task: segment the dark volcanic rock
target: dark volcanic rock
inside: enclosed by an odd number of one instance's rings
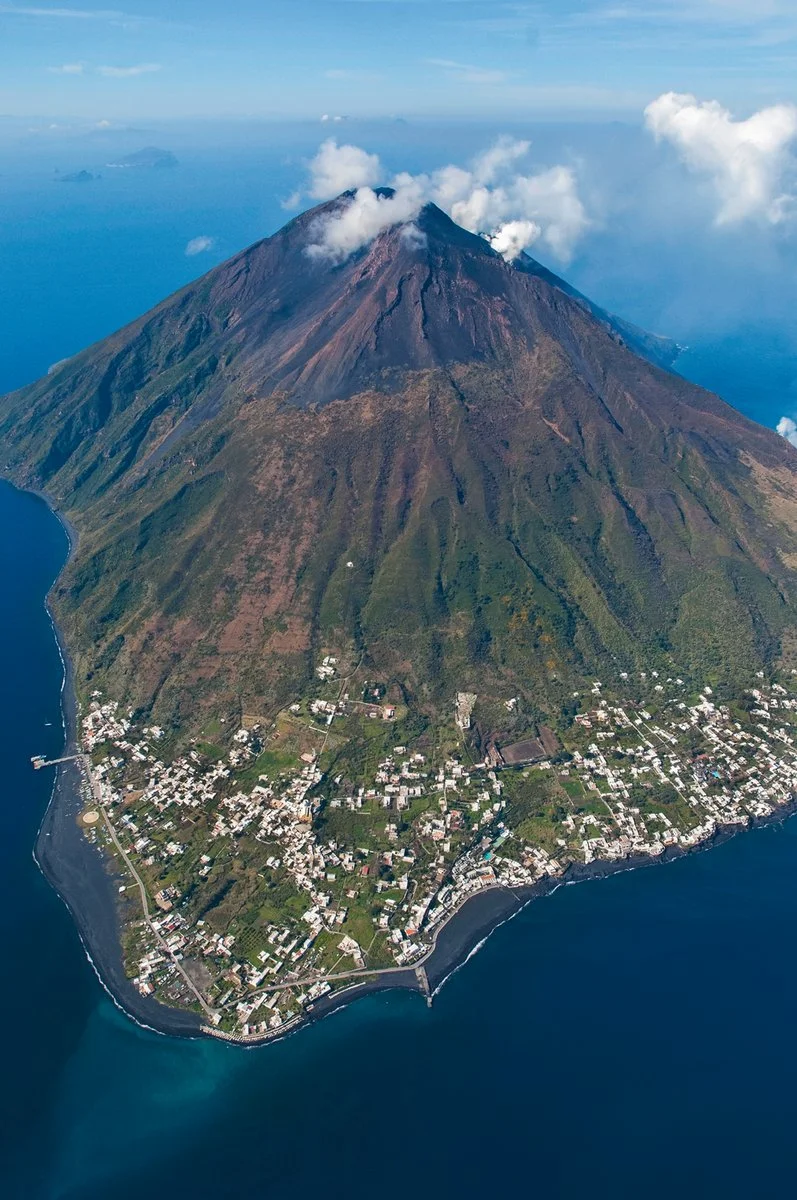
[[[80,530],[81,542],[53,600],[75,656],[78,688],[85,693],[98,683],[164,721],[196,727],[207,710],[267,712],[302,687],[322,646],[360,655],[379,675],[430,708],[449,703],[455,690],[524,698],[537,719],[559,709],[586,676],[655,662],[702,679],[744,677],[792,649],[794,621],[797,506],[794,448],[719,400],[632,353],[631,344],[667,359],[666,347],[605,313],[527,257],[510,264],[431,205],[419,217],[422,239],[392,228],[340,265],[308,256],[318,224],[349,199],[342,198],[303,215],[175,294],[148,314],[0,403],[1,467],[18,482],[46,490]]]

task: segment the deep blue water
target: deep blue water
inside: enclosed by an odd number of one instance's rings
[[[0,893],[4,971],[0,1018],[3,1039],[2,1194],[22,1200],[122,1200],[152,1193],[188,1198],[412,1195],[482,1197],[488,1187],[500,1194],[621,1197],[737,1197],[791,1192],[794,1168],[793,1091],[797,1062],[794,998],[797,985],[797,822],[751,833],[691,859],[557,891],[506,925],[446,984],[430,1012],[419,997],[395,994],[368,999],[275,1046],[254,1051],[160,1037],[136,1027],[115,1009],[95,978],[64,909],[39,875],[29,854],[49,784],[28,765],[30,753],[58,749],[59,660],[41,598],[64,553],[64,535],[42,503],[0,484],[0,753],[3,769]]]
[[[162,1038],[136,1027],[116,1010],[93,974],[67,913],[38,872],[30,854],[52,780],[29,767],[32,753],[58,751],[60,662],[42,600],[66,553],[64,532],[42,503],[0,484],[0,932],[2,936],[0,1194],[15,1200],[124,1200],[145,1195],[214,1200],[230,1197],[457,1196],[735,1197],[794,1193],[795,1161],[792,1101],[797,1070],[797,823],[752,833],[687,860],[557,892],[500,929],[442,991],[430,1012],[419,997],[396,994],[368,999],[279,1044],[256,1051]],[[280,223],[279,198],[293,185],[295,160],[319,138],[313,129],[303,143],[212,160],[187,143],[175,174],[103,181],[85,191],[54,184],[42,154],[16,159],[0,178],[3,354],[0,391],[32,378],[54,360],[107,332],[213,262],[184,259],[184,242],[202,232],[219,238],[216,260]],[[674,319],[662,331],[691,337],[684,370],[771,425],[794,398],[795,357],[786,322],[762,320],[761,272],[724,323],[705,305],[705,338],[677,323],[689,296],[670,265],[642,291],[637,280],[639,236],[609,246],[604,232],[573,266],[573,280],[635,320]],[[72,148],[60,168],[95,167],[87,149]],[[705,293],[709,273],[692,255],[688,270]]]

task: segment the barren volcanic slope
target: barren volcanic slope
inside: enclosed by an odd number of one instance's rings
[[[454,691],[525,696],[528,713],[557,712],[579,678],[657,661],[704,679],[741,678],[778,659],[794,623],[797,510],[794,448],[708,394],[645,360],[628,347],[639,331],[619,326],[525,256],[510,264],[431,205],[419,217],[424,240],[392,228],[341,265],[320,262],[305,253],[319,210],[303,215],[162,303],[157,309],[0,403],[1,469],[20,484],[44,490],[80,531],[79,547],[56,590],[55,611],[75,657],[77,690],[84,696],[96,686],[163,724],[196,732],[213,712],[271,714],[303,688],[324,652],[362,663],[422,709],[450,708]]]

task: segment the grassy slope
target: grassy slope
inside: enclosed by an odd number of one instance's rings
[[[389,391],[367,390],[317,409],[297,408],[257,384],[267,322],[283,321],[276,336],[295,355],[278,281],[299,267],[298,309],[315,281],[303,260],[276,238],[238,257],[122,331],[0,404],[0,469],[21,483],[46,489],[80,530],[80,548],[56,589],[54,604],[76,658],[78,687],[84,694],[97,686],[182,729],[198,729],[212,713],[269,712],[300,690],[321,653],[330,648],[366,665],[431,708],[450,705],[454,690],[521,696],[535,713],[555,711],[584,676],[655,661],[701,678],[746,677],[793,643],[797,505],[792,448],[702,391],[634,357],[580,305],[541,281],[518,276],[477,243],[441,256],[432,276],[401,249],[376,246],[370,259],[345,267],[355,282],[320,281],[342,295],[358,323],[341,355],[360,355],[363,288],[374,311],[393,311],[409,353],[427,353],[424,320],[450,331],[460,303],[476,338],[483,304],[491,358],[451,367],[390,374]],[[394,307],[411,286],[425,299]],[[438,286],[440,311],[426,306]],[[309,313],[329,311],[317,296]]]
[[[630,415],[616,397],[613,414],[603,414],[554,362],[536,373],[542,385],[518,397],[508,379],[477,368],[414,377],[400,396],[363,395],[312,413],[279,406],[274,400],[245,403],[212,419],[147,473],[144,488],[131,473],[120,484],[103,461],[104,482],[90,486],[79,462],[45,480],[82,528],[81,549],[55,592],[56,610],[76,651],[80,689],[100,686],[167,721],[194,729],[210,710],[267,712],[294,695],[327,647],[358,655],[423,703],[447,706],[455,689],[526,696],[538,713],[555,709],[584,674],[673,659],[678,669],[709,677],[745,676],[778,653],[781,630],[792,622],[791,575],[778,559],[749,470],[732,455],[724,463],[690,438],[638,419],[632,436],[615,426]]]

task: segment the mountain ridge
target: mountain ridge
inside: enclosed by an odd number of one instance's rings
[[[235,332],[239,304],[261,322],[255,334],[261,344],[280,336],[280,327],[299,303],[306,303],[308,287],[319,294],[314,308],[325,314],[330,307],[343,308],[341,279],[354,275],[354,288],[359,288],[363,281],[359,271],[364,260],[370,265],[382,249],[396,266],[422,267],[425,261],[424,248],[404,240],[401,227],[386,230],[370,245],[341,264],[324,266],[305,257],[313,226],[335,213],[351,194],[347,193],[293,219],[274,236],[260,240],[172,294],[147,313],[93,346],[54,365],[47,378],[69,372],[98,346],[112,346],[120,340],[135,338],[148,324],[170,312],[179,323],[181,307],[194,301],[224,315],[222,326],[214,331],[205,313],[184,331],[183,356],[192,352],[213,333],[239,338],[242,331]],[[428,240],[458,245],[477,259],[506,272],[509,279],[514,271],[535,278],[578,302],[614,332],[625,337],[632,349],[657,348],[651,359],[658,365],[669,365],[677,351],[669,341],[651,335],[599,308],[541,265],[524,254],[513,264],[507,264],[484,239],[459,227],[435,205],[426,205],[417,223]],[[291,261],[291,295],[263,293],[270,275],[280,277],[286,256]],[[432,361],[421,362],[406,353],[400,365],[405,368],[433,365]],[[311,401],[322,402],[335,396],[322,394],[309,397]],[[270,378],[274,387],[283,380]]]
[[[416,222],[427,242],[390,228],[342,264],[319,263],[306,254],[315,226],[348,201],[346,196],[301,216],[186,287],[132,324],[1,402],[2,470],[17,482],[44,490],[77,527],[82,540],[53,597],[75,658],[83,696],[98,683],[138,708],[182,729],[196,728],[215,705],[231,712],[276,710],[308,679],[322,651],[363,658],[402,693],[434,712],[462,687],[495,697],[520,691],[539,716],[560,710],[575,685],[598,670],[655,661],[718,678],[754,672],[788,650],[794,621],[797,514],[793,447],[714,397],[634,354],[606,314],[531,260],[508,265],[487,243],[428,206]]]

